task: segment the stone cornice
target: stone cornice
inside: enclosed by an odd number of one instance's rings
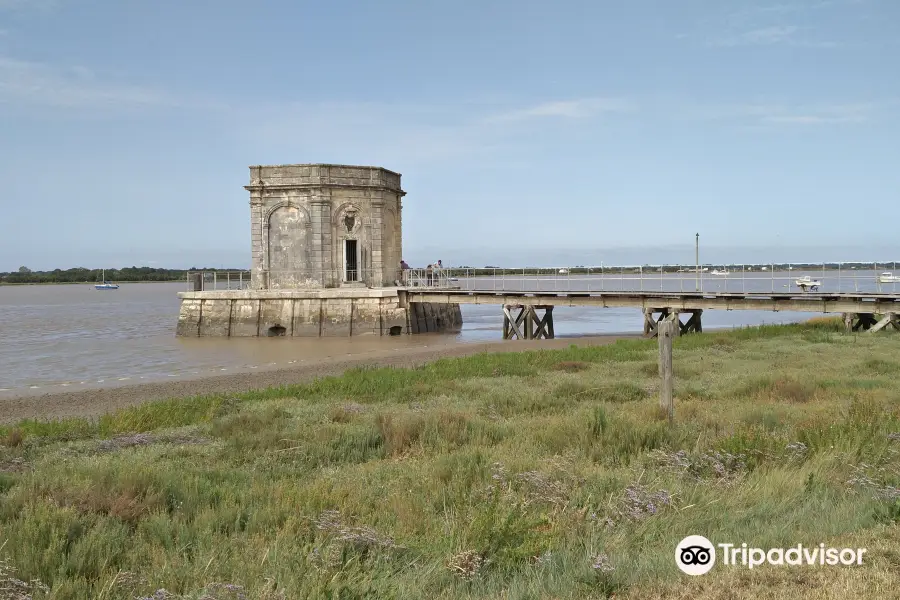
[[[296,168],[300,167],[321,168],[354,169],[360,169],[374,171],[382,171],[400,177],[400,173],[392,171],[383,167],[362,165],[330,164],[332,163],[298,163],[294,164],[257,165],[254,165],[249,168],[256,170],[267,168]]]
[[[267,190],[276,191],[283,191],[300,189],[313,191],[316,190],[341,189],[367,190],[374,191],[384,191],[392,193],[402,197],[406,195],[405,191],[396,189],[381,185],[363,185],[328,183],[310,183],[288,184],[267,184],[263,183],[244,186],[244,189],[251,192],[262,192]]]

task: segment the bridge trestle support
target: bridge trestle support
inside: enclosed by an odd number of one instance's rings
[[[551,339],[555,338],[553,322],[553,305],[504,305],[503,340],[520,339]],[[543,316],[538,316],[538,311],[543,311]],[[514,315],[514,311],[519,311]]]
[[[679,324],[675,331],[676,335],[683,335],[689,333],[702,333],[702,309],[681,309],[677,310],[666,307],[659,308],[649,308],[644,310],[644,336],[650,338],[655,338],[658,334],[658,324],[664,321],[672,321]],[[688,319],[682,323],[681,316],[683,314],[689,315]]]
[[[843,313],[843,320],[845,328],[847,332],[866,331],[873,333],[893,326],[895,329],[900,330],[900,314],[889,312],[882,315],[880,320],[874,313]]]

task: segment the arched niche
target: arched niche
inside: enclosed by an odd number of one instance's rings
[[[268,210],[266,214],[266,234],[267,266],[270,288],[292,288],[301,287],[303,282],[318,276],[310,270],[310,216],[304,208],[290,203],[279,203]]]

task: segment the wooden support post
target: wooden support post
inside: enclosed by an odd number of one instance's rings
[[[553,339],[554,335],[553,326],[552,305],[540,305],[532,307],[535,309],[533,316],[535,327],[533,335],[535,339]],[[538,317],[536,310],[544,310],[544,317]]]
[[[858,313],[856,316],[856,321],[852,327],[852,331],[857,331],[861,329],[868,332],[876,323],[876,320],[873,314],[869,313]]]
[[[853,313],[842,313],[842,317],[844,325],[845,331],[850,334],[853,330]]]
[[[526,308],[523,306],[517,306],[518,311],[515,317],[514,325],[517,333],[518,339],[527,339],[527,338],[524,326],[524,320],[526,316]]]
[[[886,313],[881,320],[869,329],[869,333],[873,333],[878,331],[890,325],[894,326],[895,328],[900,329],[900,322],[898,322],[898,315],[895,313]]]
[[[676,337],[680,336],[682,332],[682,324],[680,318],[680,312],[674,309],[666,318],[667,321],[671,321],[675,326],[673,329],[673,335]]]
[[[553,305],[504,305],[503,310],[504,315],[503,328],[503,339],[552,339],[555,335],[553,324]],[[538,316],[539,309],[544,311],[543,317]],[[514,316],[511,311],[518,308],[518,313]]]
[[[193,273],[193,291],[203,291],[203,273]]]
[[[687,321],[683,324],[679,322],[681,335],[692,332],[697,333],[701,333],[702,331],[701,317],[702,313],[702,309],[692,309],[685,311],[691,315]]]
[[[523,334],[519,327],[521,320],[517,317],[513,317],[511,310],[515,308],[515,306],[510,305],[503,307],[504,319],[504,339],[523,339]]]
[[[649,308],[644,311],[645,320],[644,323],[644,333],[645,337],[652,338],[658,336],[658,325],[670,317],[670,312],[669,308]],[[659,318],[655,318],[654,314],[658,312],[660,314]]]
[[[665,413],[670,424],[674,421],[674,400],[673,396],[674,390],[673,357],[673,340],[677,326],[674,321],[662,321],[658,326],[659,358],[659,370],[661,379],[660,392],[660,407]]]
[[[523,331],[526,314],[526,307],[518,305],[507,305],[503,307],[504,317],[504,339],[528,339]],[[517,315],[514,318],[510,310],[519,308]]]

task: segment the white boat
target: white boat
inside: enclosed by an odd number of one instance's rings
[[[559,269],[558,273],[561,274],[567,274],[570,272],[566,269]]]
[[[822,282],[812,279],[809,275],[798,278],[794,284],[801,288],[804,292],[810,290],[817,291]]]
[[[105,268],[102,273],[102,283],[95,285],[95,289],[100,290],[112,290],[119,289],[119,285],[107,282],[105,278]]]
[[[884,272],[879,275],[878,279],[879,283],[900,283],[900,275],[895,275],[891,272]]]
[[[726,276],[730,273],[728,271],[724,269],[720,271],[716,269],[715,269],[709,273],[712,275],[719,276]]]

